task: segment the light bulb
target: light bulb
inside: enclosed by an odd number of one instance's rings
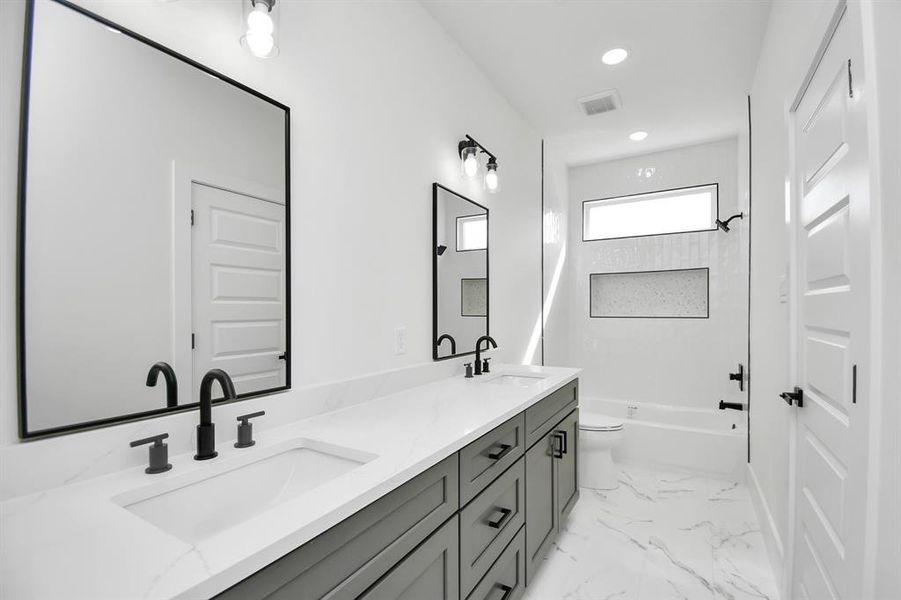
[[[247,32],[248,36],[251,34],[267,36],[271,36],[274,31],[274,23],[269,13],[269,9],[262,2],[255,5],[253,9],[247,16]]]
[[[471,178],[475,176],[478,170],[478,162],[476,158],[475,154],[470,154],[464,161],[464,172],[466,176]]]
[[[253,32],[249,32],[245,35],[245,40],[248,48],[255,56],[263,58],[268,57],[272,51],[274,46],[274,38],[270,35]]]
[[[492,170],[487,172],[485,178],[485,182],[487,189],[492,192],[496,191],[498,187],[498,176],[496,171]]]
[[[637,131],[630,134],[629,137],[632,141],[642,141],[648,137],[648,133],[645,131]]]
[[[497,161],[492,157],[487,164],[487,171],[485,177],[485,185],[488,191],[492,193],[497,190],[499,181],[497,171]]]

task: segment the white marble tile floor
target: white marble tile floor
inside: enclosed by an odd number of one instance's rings
[[[621,467],[620,484],[616,490],[602,491],[582,488],[580,499],[563,526],[561,533],[534,580],[527,589],[524,600],[778,600],[778,595],[747,486],[741,483],[627,465]]]

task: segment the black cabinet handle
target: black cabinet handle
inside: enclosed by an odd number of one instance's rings
[[[501,451],[497,452],[490,452],[488,455],[489,458],[496,461],[500,460],[509,454],[513,449],[513,445],[504,444],[500,444]]]
[[[496,510],[500,512],[502,515],[499,520],[493,521],[488,521],[487,524],[490,528],[500,529],[507,520],[509,519],[513,512],[511,509],[505,508],[497,508]]]
[[[552,454],[554,458],[562,459],[564,455],[563,452],[564,436],[559,432],[555,432],[552,436],[552,441],[551,448]],[[557,443],[557,442],[559,442],[559,447]]]
[[[559,430],[554,434],[557,435],[562,436],[562,443],[561,454],[568,454],[568,432],[564,430]]]
[[[495,584],[495,588],[499,589],[505,593],[501,596],[500,600],[507,600],[510,596],[514,588],[500,583]]]

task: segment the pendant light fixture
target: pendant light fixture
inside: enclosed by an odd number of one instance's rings
[[[475,178],[479,170],[478,155],[480,152],[486,154],[489,158],[486,167],[486,172],[484,178],[485,187],[490,193],[494,193],[498,189],[499,181],[497,170],[498,165],[496,156],[470,136],[466,134],[465,138],[458,143],[458,151],[461,161],[461,171],[464,177],[471,179]]]
[[[245,32],[241,38],[241,44],[255,56],[259,58],[268,58],[277,56],[279,51],[277,41],[279,13],[277,6],[277,0],[243,0],[243,23]]]

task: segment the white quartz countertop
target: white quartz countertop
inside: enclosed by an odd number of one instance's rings
[[[579,369],[498,365],[492,374],[470,379],[458,376],[259,432],[255,447],[235,450],[230,442],[217,445],[218,459],[196,462],[190,453],[171,456],[172,471],[151,476],[136,468],[57,488],[7,500],[0,505],[0,596],[6,599],[55,599],[208,598],[226,589],[333,526],[577,377]],[[355,469],[196,544],[190,544],[158,528],[119,505],[114,499],[171,478],[196,479],[253,461],[252,456],[264,456],[299,439],[340,446],[377,456]],[[503,385],[489,380],[507,374],[544,375],[529,385]]]

